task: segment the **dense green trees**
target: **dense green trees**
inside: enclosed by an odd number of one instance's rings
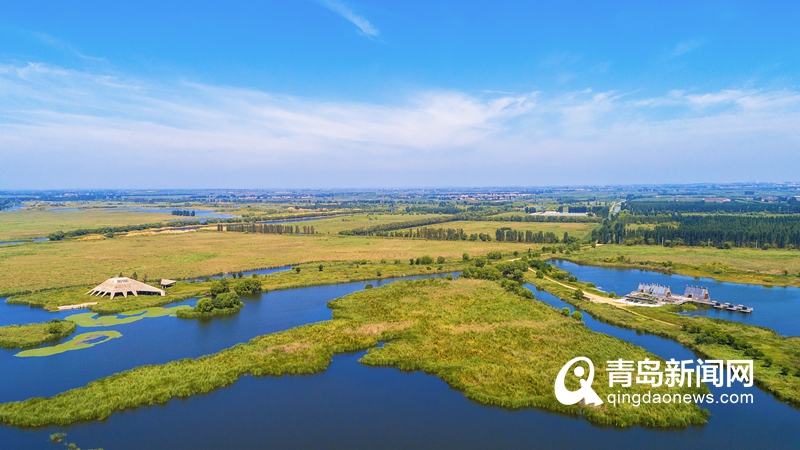
[[[350,230],[343,230],[338,233],[344,235],[369,236],[390,236],[389,231],[402,230],[407,228],[418,227],[452,221],[461,219],[459,217],[453,216],[434,216],[419,219],[395,222],[367,227],[357,228]],[[405,236],[399,235],[396,237],[420,237],[418,236]]]
[[[225,226],[225,230],[231,232],[247,232],[254,233],[277,234],[305,234],[303,235],[315,234],[314,226],[299,226],[276,224],[244,223],[234,224]],[[218,226],[218,230],[221,230],[222,226]]]
[[[633,215],[654,215],[676,213],[756,213],[760,212],[774,214],[795,214],[800,213],[800,203],[792,202],[769,202],[737,200],[726,202],[685,201],[681,202],[669,201],[637,200],[625,202],[625,209]]]
[[[48,234],[47,237],[50,241],[58,241],[62,240],[66,236],[64,232],[62,231],[59,231]]]
[[[550,244],[562,242],[554,233],[550,232],[543,233],[542,231],[534,232],[530,230],[523,231],[511,229],[510,227],[503,227],[495,230],[495,240],[502,242],[517,242]],[[565,238],[570,239],[567,234],[565,232]]]
[[[421,228],[411,229],[388,232],[381,235],[390,237],[411,238],[419,238],[435,240],[467,240],[468,236],[464,233],[463,229],[443,228],[435,228],[423,227]]]
[[[237,294],[241,295],[250,294],[254,294],[262,292],[262,285],[260,279],[254,277],[250,277],[252,278],[241,279],[234,283],[233,289]]]
[[[719,248],[749,247],[772,248],[800,248],[800,216],[793,215],[777,216],[711,215],[689,215],[673,214],[664,216],[626,216],[613,221],[605,221],[602,227],[592,232],[592,239],[602,242],[625,243],[629,244],[674,246],[678,245],[699,246],[715,246]],[[645,224],[655,224],[646,227]]]
[[[239,311],[245,305],[241,301],[236,290],[236,287],[255,292],[261,292],[261,286],[257,279],[250,278],[239,280],[234,286],[234,291],[228,290],[229,284],[226,279],[220,280],[216,280],[212,284],[212,297],[200,298],[193,309],[179,309],[176,314],[180,318],[195,318],[231,314]],[[258,282],[258,287],[256,291],[254,282]],[[219,288],[224,288],[224,291],[219,292]]]
[[[475,258],[473,264],[465,267],[462,272],[461,276],[465,278],[479,279],[497,281],[506,290],[517,294],[527,298],[534,298],[533,293],[522,285],[525,271],[529,269],[529,263],[524,260],[511,261],[498,263],[494,266],[485,266],[486,260],[482,258]]]
[[[200,299],[192,310],[186,310],[187,313],[191,313],[194,312],[204,314],[211,314],[218,310],[231,310],[231,311],[240,309],[243,305],[236,292],[224,292],[212,298],[204,298]],[[186,316],[191,316],[191,314],[180,314],[185,310],[177,312],[179,317]]]

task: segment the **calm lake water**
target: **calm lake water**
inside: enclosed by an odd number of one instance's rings
[[[23,244],[32,242],[36,243],[49,241],[49,238],[44,237],[42,238],[35,238],[31,240],[21,241],[8,241],[0,242],[0,246],[15,245]]]
[[[60,431],[68,433],[68,440],[84,448],[101,446],[109,449],[168,448],[216,449],[221,448],[261,449],[266,448],[578,448],[585,449],[624,448],[797,448],[797,428],[800,424],[800,412],[773,399],[756,388],[739,388],[755,395],[754,405],[709,405],[713,416],[707,426],[676,430],[657,430],[638,427],[623,430],[593,426],[581,419],[533,409],[513,410],[484,406],[468,400],[437,377],[418,372],[408,373],[391,368],[366,367],[357,362],[364,352],[336,356],[328,369],[316,375],[273,377],[243,377],[232,386],[199,396],[115,414],[105,421],[39,429],[0,428],[0,442],[4,448],[55,448],[46,440],[49,434]],[[331,318],[325,304],[329,299],[363,288],[365,282],[344,285],[271,292],[248,304],[239,315],[205,324],[169,318],[148,319],[117,327],[125,336],[90,349],[40,359],[45,360],[69,355],[70,360],[53,360],[49,375],[25,381],[29,384],[49,384],[85,365],[94,366],[117,353],[127,360],[147,357],[154,349],[189,357],[209,353],[247,339],[243,335],[228,342],[228,335],[249,327],[256,335]],[[689,359],[694,355],[674,342],[603,324],[585,315],[585,322],[591,329],[633,342],[662,357]],[[545,292],[535,292],[538,299],[558,308],[569,306]],[[90,355],[115,345],[131,346],[100,355]],[[173,328],[180,331],[165,340],[163,333]],[[134,332],[134,326],[153,325]],[[7,360],[1,361],[5,373]],[[185,340],[179,335],[190,333]]]
[[[690,285],[708,287],[710,295],[713,300],[735,304],[742,304],[754,307],[754,311],[749,314],[711,308],[699,305],[698,310],[687,314],[700,315],[767,327],[787,336],[800,336],[800,289],[792,287],[768,287],[753,285],[721,282],[706,278],[697,278],[680,275],[671,275],[644,270],[620,269],[580,265],[565,261],[554,261],[554,265],[570,272],[580,280],[594,283],[597,287],[607,292],[614,292],[618,295],[623,295],[638,289],[638,283],[656,283],[670,287],[673,293],[683,294],[686,285]]]
[[[246,271],[241,272],[244,277],[250,276],[254,274],[261,275],[266,275],[291,270],[292,266],[282,266],[284,267],[270,268],[261,269]],[[210,279],[219,279],[226,275],[221,274],[217,274],[208,277]],[[207,277],[199,277],[201,278],[197,278],[186,280],[190,282],[202,281]]]

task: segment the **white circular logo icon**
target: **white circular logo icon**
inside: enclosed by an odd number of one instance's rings
[[[573,405],[583,400],[586,405],[600,405],[604,403],[591,387],[594,376],[594,366],[590,359],[581,356],[573,359],[567,362],[558,373],[555,383],[555,394],[558,401],[565,405]],[[572,373],[578,378],[581,388],[576,391],[571,391],[566,388],[565,383],[565,379],[569,371],[576,363],[582,361],[588,364],[589,372],[586,379],[583,378],[586,372],[583,366],[576,366]]]

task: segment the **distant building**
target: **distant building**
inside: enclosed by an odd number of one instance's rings
[[[695,299],[706,300],[710,300],[709,291],[708,293],[708,288],[693,286],[687,286],[683,296],[688,298]]]
[[[87,293],[94,296],[100,296],[109,295],[112,300],[116,295],[121,295],[126,298],[130,294],[136,296],[141,295],[165,295],[164,291],[141,282],[125,277],[119,277],[115,278],[111,278],[102,283]]]
[[[165,289],[169,287],[174,286],[177,282],[178,281],[166,279],[162,279],[160,282],[162,289]]]
[[[650,284],[640,283],[638,288],[638,292],[644,294],[649,295],[653,297],[660,298],[670,298],[672,294],[669,286],[664,286],[656,284]]]
[[[704,199],[704,202],[709,203],[720,203],[729,202],[732,200],[728,198],[718,197],[710,197]]]

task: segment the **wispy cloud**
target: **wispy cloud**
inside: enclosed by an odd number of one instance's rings
[[[76,48],[73,45],[42,32],[35,32],[31,34],[35,39],[60,51],[72,54],[73,55],[85,60],[100,61],[105,61],[105,58],[96,57],[87,55],[81,52]]]
[[[342,2],[334,0],[319,0],[321,4],[338,14],[358,27],[361,34],[372,38],[376,38],[380,35],[378,29],[370,23],[367,19],[362,16],[357,14],[350,8]]]
[[[0,66],[0,164],[5,169],[0,188],[89,187],[297,187],[430,185],[520,185],[654,182],[651,169],[656,163],[664,181],[729,181],[737,179],[795,180],[800,155],[800,92],[791,90],[734,89],[701,93],[675,90],[653,97],[643,97],[640,92],[586,91],[517,94],[485,92],[477,96],[461,92],[435,90],[410,93],[395,103],[346,102],[282,95],[253,90],[189,83],[165,83],[30,64]],[[106,175],[120,161],[123,172]]]
[[[673,58],[678,57],[690,52],[701,46],[705,43],[705,39],[694,39],[681,42],[675,45],[675,47],[670,51],[668,57]]]

